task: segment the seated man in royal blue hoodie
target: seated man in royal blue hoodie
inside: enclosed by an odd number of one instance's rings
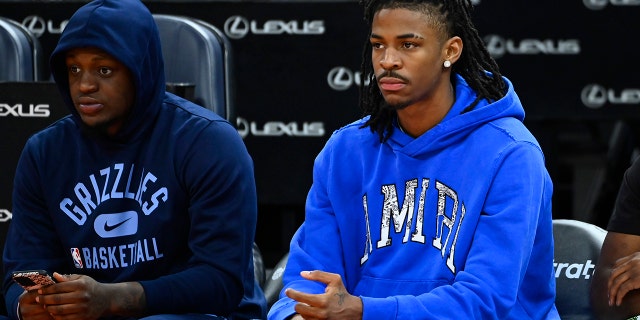
[[[267,315],[270,320],[327,319],[402,320],[449,319],[497,319],[560,319],[555,304],[555,289],[551,201],[553,188],[539,144],[523,123],[524,111],[512,83],[500,74],[498,66],[488,53],[472,22],[470,0],[366,0],[363,7],[370,34],[365,45],[360,98],[366,116],[334,132],[315,160],[312,185],[307,197],[305,220],[293,237],[283,278],[284,290]]]
[[[137,318],[151,316],[155,319],[241,319],[264,318],[266,305],[264,297],[253,276],[252,248],[257,218],[257,203],[252,161],[238,133],[228,122],[207,109],[165,92],[164,68],[158,30],[148,9],[138,0],[93,1],[79,9],[69,21],[50,59],[52,73],[71,114],[31,137],[24,148],[16,172],[13,197],[13,216],[4,251],[4,290],[11,319],[68,318],[95,319],[108,317]],[[58,283],[28,292],[10,280],[11,271],[41,269],[51,272]]]

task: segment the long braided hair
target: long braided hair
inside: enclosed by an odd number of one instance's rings
[[[503,97],[506,91],[506,85],[501,76],[498,65],[488,52],[473,23],[471,17],[473,7],[470,0],[361,0],[360,2],[364,7],[364,18],[370,30],[375,13],[382,9],[393,9],[402,8],[423,13],[440,20],[433,23],[442,26],[446,39],[458,35],[464,43],[464,48],[459,59],[452,67],[452,77],[455,72],[462,76],[477,94],[477,98],[468,106],[464,109],[463,113],[472,110],[482,98],[492,102]],[[387,105],[378,87],[371,59],[371,44],[368,38],[365,43],[361,68],[362,81],[364,85],[360,87],[360,105],[365,115],[371,115],[362,128],[369,127],[372,132],[377,132],[381,142],[387,141],[393,131],[392,127],[396,111]]]

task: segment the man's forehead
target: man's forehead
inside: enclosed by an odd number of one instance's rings
[[[104,59],[115,59],[113,56],[104,50],[96,47],[76,47],[78,48],[74,48],[67,50],[65,56],[69,58],[69,57],[73,57],[82,54],[89,54],[99,56],[103,58]]]

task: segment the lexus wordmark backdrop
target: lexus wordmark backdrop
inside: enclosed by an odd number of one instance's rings
[[[306,194],[312,182],[311,174],[314,158],[334,130],[360,117],[358,105],[359,72],[363,44],[367,36],[360,5],[355,1],[144,1],[152,12],[188,16],[206,21],[223,31],[229,39],[233,50],[236,106],[234,123],[242,136],[254,160],[260,206],[294,209],[294,216],[301,218]],[[603,182],[601,172],[613,133],[619,122],[632,123],[640,117],[640,62],[635,51],[640,25],[640,0],[543,0],[534,2],[521,0],[474,0],[477,26],[483,39],[505,75],[512,80],[527,112],[526,121],[543,146],[555,187],[554,202],[554,217],[572,217],[583,220],[594,220],[593,209]],[[41,43],[44,57],[48,57],[71,14],[86,1],[1,1],[0,15],[16,20],[37,35]],[[13,104],[0,101],[0,126],[3,148],[19,148],[22,141],[16,141],[6,123],[25,120],[15,114]],[[4,173],[1,185],[0,209],[11,208],[8,196],[11,182]],[[32,131],[42,126],[42,122],[35,121],[19,130]],[[3,159],[2,170],[10,170],[16,159]],[[267,218],[274,224],[283,224],[277,214]]]

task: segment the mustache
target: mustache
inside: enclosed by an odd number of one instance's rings
[[[380,82],[379,81],[381,78],[386,77],[396,78],[401,80],[404,82],[409,82],[409,80],[401,75],[392,70],[387,70],[376,76],[376,81]]]

